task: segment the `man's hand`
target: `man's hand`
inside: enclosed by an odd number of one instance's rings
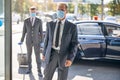
[[[65,65],[65,67],[70,67],[72,65],[72,61],[70,60],[66,60]]]
[[[45,57],[46,56],[42,55],[41,56],[42,61],[45,61]]]
[[[44,47],[44,43],[42,43],[44,42],[40,43],[40,47],[43,48]]]

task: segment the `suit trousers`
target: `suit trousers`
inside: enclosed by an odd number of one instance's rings
[[[41,73],[41,65],[40,52],[40,45],[38,44],[30,44],[26,46],[28,47],[27,48],[28,62],[29,70],[31,70],[32,66],[31,62],[32,64],[32,56],[31,58],[32,54],[32,49],[34,46],[34,51],[37,65],[38,72]]]
[[[64,64],[66,63],[64,63],[66,59],[66,58],[60,55],[60,53],[57,53],[59,52],[52,49],[50,59],[50,61],[46,66],[44,70],[44,79],[42,80],[52,80],[54,73],[57,67],[58,71],[58,79],[56,80],[67,80],[68,72],[68,67],[65,67]]]

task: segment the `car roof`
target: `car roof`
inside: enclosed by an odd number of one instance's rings
[[[105,21],[95,20],[84,20],[80,21],[76,21],[73,23],[77,24],[82,23],[103,23],[106,24],[104,23],[108,24],[120,26],[120,23],[114,22]]]
[[[116,19],[116,17],[114,16],[109,16],[105,17],[105,19],[109,18],[113,18]]]

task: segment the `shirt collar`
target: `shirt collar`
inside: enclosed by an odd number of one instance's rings
[[[61,24],[64,24],[65,23],[65,19],[61,21]],[[57,24],[59,21],[61,20],[57,20]]]
[[[30,17],[32,20],[32,18],[35,19],[37,17]]]

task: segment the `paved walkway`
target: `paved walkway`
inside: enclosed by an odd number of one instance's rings
[[[18,33],[22,32],[23,26],[23,22],[18,23],[20,24],[12,23],[12,34]],[[0,26],[0,36],[4,36],[4,32],[5,28],[4,30],[4,24],[1,28]]]
[[[19,65],[17,59],[17,54],[21,52],[20,49],[19,45],[18,47],[18,43],[20,40],[20,36],[21,38],[22,32],[21,34],[23,27],[23,23],[18,24],[14,23],[13,25],[12,23],[12,79],[15,80],[23,80],[23,77],[25,77],[25,80],[39,80],[38,77],[37,68],[35,58],[34,52],[33,50],[32,59],[32,68],[33,66],[32,70],[32,74],[27,74],[24,76],[22,75],[26,72],[26,68],[19,68]],[[4,29],[2,29],[4,28],[0,29],[0,36],[3,37],[4,37]],[[25,41],[22,46],[24,54],[25,52],[26,54],[26,48]],[[57,80],[57,72],[55,72],[53,80]],[[4,75],[0,75],[0,80],[4,80]],[[44,69],[44,66],[42,66],[42,73]],[[5,45],[4,44],[4,39],[2,43],[1,45]],[[2,47],[3,49],[1,50],[4,50],[3,46]],[[4,53],[3,51],[2,53]]]

